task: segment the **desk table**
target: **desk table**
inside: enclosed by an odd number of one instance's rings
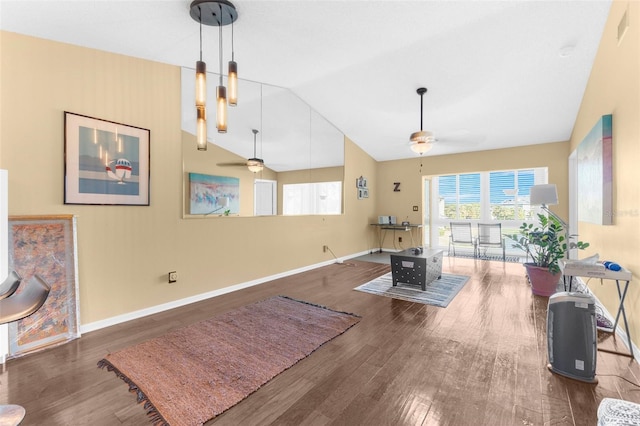
[[[624,306],[624,302],[626,297],[629,284],[632,278],[631,272],[624,268],[619,271],[614,271],[603,268],[593,268],[577,267],[567,263],[562,273],[564,277],[569,277],[569,291],[571,291],[571,284],[573,276],[580,277],[598,278],[611,281],[615,281],[619,300],[619,305],[612,330],[600,330],[614,334],[621,316],[622,316],[628,341],[629,354],[611,350],[598,348],[599,351],[617,354],[634,358],[633,348],[628,323]],[[624,286],[621,288],[621,282],[624,282]],[[565,283],[565,291],[566,289],[566,281]]]
[[[419,230],[424,225],[412,224],[405,225],[389,224],[369,224],[376,228],[378,239],[379,252],[381,253],[387,230],[399,231],[409,232],[411,240],[412,247],[417,247],[413,235],[413,230]]]

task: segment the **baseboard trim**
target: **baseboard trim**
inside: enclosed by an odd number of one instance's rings
[[[222,288],[166,303],[135,311],[82,325],[80,327],[81,334],[87,333],[122,323],[158,313],[229,293],[258,285],[281,278],[336,263],[341,263],[345,260],[360,256],[368,253],[367,250],[362,252],[326,261],[272,275]]]

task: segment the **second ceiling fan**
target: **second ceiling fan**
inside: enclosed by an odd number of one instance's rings
[[[264,168],[264,159],[257,158],[256,151],[256,135],[260,132],[256,129],[252,129],[254,137],[254,153],[252,158],[248,158],[246,162],[241,162],[219,163],[216,165],[221,166],[243,166],[248,168],[250,172],[256,173],[262,171]]]

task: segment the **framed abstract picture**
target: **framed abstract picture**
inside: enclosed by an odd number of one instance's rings
[[[8,227],[8,244],[9,270],[14,270],[23,278],[18,292],[36,274],[41,276],[52,288],[43,306],[29,317],[9,324],[9,357],[18,357],[34,351],[66,342],[80,336],[76,235],[76,218],[70,214],[57,216],[10,216]]]
[[[601,117],[587,135],[577,147],[577,183],[579,196],[578,201],[578,220],[601,225],[613,225],[613,199],[612,122],[612,114]]]
[[[64,204],[127,205],[149,206],[150,148],[150,130],[71,113],[65,111],[65,167]]]
[[[190,214],[195,215],[207,215],[211,214],[218,215],[235,215],[239,213],[240,203],[240,193],[239,195],[240,182],[239,178],[195,173],[189,173],[190,199]]]

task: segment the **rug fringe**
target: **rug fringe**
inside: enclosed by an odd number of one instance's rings
[[[359,315],[354,313],[343,311],[339,311],[328,307],[323,305],[317,304],[302,300],[297,299],[284,295],[279,295],[278,297],[284,298],[290,300],[304,304],[324,309],[334,312],[349,315],[357,318],[361,318],[363,317]]]
[[[130,379],[126,375],[121,372],[106,359],[102,359],[97,363],[98,368],[106,368],[107,371],[114,372],[116,376],[125,382],[129,387],[129,392],[136,394],[136,403],[144,403],[143,407],[153,426],[170,426],[169,424],[158,411],[151,401],[147,397],[145,393]]]

